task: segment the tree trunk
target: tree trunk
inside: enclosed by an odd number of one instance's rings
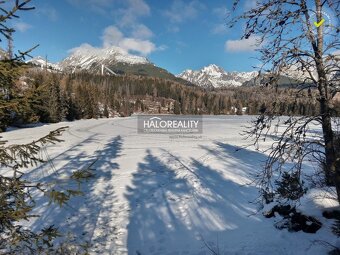
[[[334,136],[333,142],[334,140],[335,158],[335,175],[334,180],[338,197],[338,201],[340,204],[340,134],[337,134],[335,138]]]
[[[333,130],[332,132],[331,119],[328,104],[326,99],[321,99],[320,102],[320,110],[322,118],[322,125],[323,135],[325,147],[325,173],[327,184],[330,185],[335,184],[335,180],[334,177],[336,173],[335,168],[335,160],[336,160],[334,147]]]
[[[329,104],[330,98],[328,94],[328,88],[325,75],[323,71],[319,72],[319,81],[320,103],[320,112],[322,120],[322,126],[324,142],[325,150],[325,170],[326,184],[330,186],[335,185],[337,193],[337,197],[339,204],[340,202],[340,165],[337,159],[337,155],[334,142],[334,134],[332,129],[331,114]]]
[[[325,173],[326,181],[328,185],[335,185],[337,193],[337,199],[340,204],[340,171],[335,149],[333,130],[332,131],[331,113],[329,105],[331,98],[328,89],[328,82],[323,60],[323,53],[324,39],[323,26],[319,26],[317,29],[317,42],[312,42],[312,46],[314,50],[315,56],[316,67],[318,75],[318,89],[320,96],[320,112],[322,120],[322,124],[323,134],[325,149]],[[321,0],[315,0],[316,14],[319,23],[322,19],[322,5]]]

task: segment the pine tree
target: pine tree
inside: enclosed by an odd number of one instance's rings
[[[181,112],[181,107],[178,101],[175,101],[174,106],[174,114],[180,114]]]
[[[107,104],[104,105],[103,115],[107,118],[109,118],[109,113]]]
[[[236,115],[242,115],[243,113],[243,109],[242,105],[240,101],[238,101],[236,105]]]
[[[21,96],[16,93],[16,88],[14,85],[16,80],[19,76],[22,71],[22,64],[15,60],[11,61],[7,60],[2,60],[0,63],[0,131],[5,131],[8,125],[12,123],[14,118],[17,113],[17,108],[20,104]]]
[[[56,77],[50,77],[52,78],[48,81],[49,91],[49,98],[48,102],[49,108],[49,122],[54,123],[60,122],[62,118],[62,107],[61,94],[60,87],[57,81]]]
[[[48,195],[51,201],[63,205],[73,196],[79,194],[79,190],[55,190],[52,183],[36,183],[27,181],[25,173],[25,169],[29,166],[37,165],[38,163],[43,162],[40,151],[42,146],[53,143],[61,142],[59,137],[66,128],[62,127],[37,140],[27,144],[21,145],[6,145],[6,142],[0,140],[0,234],[0,252],[3,254],[50,254],[54,253],[58,254],[58,247],[53,246],[53,240],[61,235],[53,225],[38,231],[33,231],[29,228],[24,226],[23,222],[38,215],[32,215],[32,211],[36,205],[33,194],[37,192]],[[13,59],[0,60],[0,112],[1,122],[0,126],[3,128],[12,121],[11,115],[24,117],[27,112],[27,108],[31,102],[26,100],[30,98],[18,93],[15,82],[19,75],[18,71],[22,65],[21,59],[25,57],[28,53],[21,53]],[[31,0],[20,1],[16,0],[12,9],[8,10],[1,6],[0,11],[0,33],[7,38],[14,30],[8,27],[6,22],[8,19],[18,17],[16,13],[19,11],[34,9],[26,6]],[[71,179],[79,182],[89,175],[88,170],[84,171],[77,171],[72,174]],[[24,110],[18,108],[22,106]],[[25,104],[19,106],[19,103]],[[4,4],[3,0],[0,5]]]

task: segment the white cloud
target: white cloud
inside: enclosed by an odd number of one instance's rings
[[[180,0],[175,0],[171,6],[169,10],[165,11],[164,14],[168,19],[169,17],[169,21],[173,23],[181,23],[187,20],[196,18],[201,10],[204,9],[204,5],[198,1],[194,0],[194,1],[187,2]]]
[[[128,37],[124,36],[124,34],[115,26],[110,26],[106,28],[105,28],[104,32],[102,36],[103,46],[105,48],[113,46],[119,47],[125,51],[130,52],[136,52],[145,56],[148,55],[156,50],[157,50],[157,48],[155,44],[148,40],[144,40],[140,38]]]
[[[79,46],[74,48],[73,48],[69,50],[68,49],[68,53],[72,54],[72,53],[84,51],[86,52],[87,51],[92,51],[96,49],[98,48],[96,48],[91,45],[87,43],[84,43]]]
[[[103,47],[109,47],[113,45],[118,45],[120,41],[122,41],[124,37],[123,33],[116,27],[114,26],[110,26],[106,28],[105,27],[103,34],[101,38],[103,42]]]
[[[260,38],[259,36],[253,36],[248,39],[236,40],[230,40],[226,41],[225,46],[225,50],[229,52],[250,52],[255,50],[259,48],[259,46],[260,46],[258,42]]]
[[[153,37],[154,34],[153,33],[148,27],[143,24],[138,24],[133,27],[132,36],[133,37],[141,39],[148,39],[152,37]]]
[[[104,48],[113,47],[117,47],[123,51],[137,53],[145,56],[157,50],[162,50],[164,47],[157,48],[155,44],[149,40],[155,35],[147,26],[139,22],[140,17],[150,16],[151,10],[148,4],[143,0],[75,0],[67,0],[72,4],[80,6],[89,6],[94,10],[99,10],[105,14],[109,13],[115,17],[115,25],[109,26],[105,28],[101,37],[102,41],[102,45]]]
[[[126,9],[121,10],[122,16],[120,23],[121,26],[127,26],[135,24],[137,18],[144,16],[148,16],[150,13],[150,7],[142,0],[127,0],[127,5],[128,5]]]
[[[86,54],[90,52],[98,55],[103,54],[102,48],[100,47],[95,47],[87,43],[84,43],[79,46],[71,49],[69,50],[68,51],[69,54],[75,54],[73,53],[84,55],[82,54]],[[128,52],[119,47],[113,46],[109,47],[114,49],[114,50],[123,54],[127,54]]]
[[[15,30],[17,30],[21,32],[25,32],[32,27],[30,24],[23,22],[17,22],[13,24]]]
[[[150,54],[151,53],[156,50],[156,48],[155,44],[147,40],[143,40],[132,38],[124,38],[119,44],[118,46],[128,51],[129,52],[131,51],[140,53],[145,56]]]

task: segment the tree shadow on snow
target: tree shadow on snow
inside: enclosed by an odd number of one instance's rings
[[[129,201],[131,210],[128,231],[127,248],[129,254],[166,254],[171,250],[178,254],[209,254],[203,242],[210,241],[220,237],[229,241],[223,243],[232,246],[236,242],[240,242],[243,235],[250,235],[254,233],[245,233],[244,229],[261,227],[262,215],[254,215],[257,209],[255,204],[250,203],[257,195],[257,189],[251,185],[241,185],[233,179],[228,179],[224,171],[232,171],[232,165],[228,165],[226,159],[224,169],[216,169],[195,158],[190,157],[190,162],[185,161],[180,157],[169,154],[162,154],[162,158],[153,155],[148,149],[143,163],[139,164],[138,171],[133,175],[132,186],[128,188],[126,196]],[[245,166],[251,168],[254,161],[250,157],[257,157],[257,160],[262,160],[265,156],[259,153],[245,150],[242,154],[233,154],[237,147],[222,144],[218,144],[221,150],[217,156],[212,150],[212,156],[222,160],[226,157],[234,157],[235,170],[239,165],[238,175],[246,174]],[[180,162],[180,164],[171,164],[171,162]]]
[[[267,156],[259,151],[255,151],[244,148],[226,143],[215,141],[214,143],[217,147],[211,148],[207,146],[199,146],[205,150],[211,155],[215,157],[225,166],[222,170],[227,170],[240,176],[247,178],[252,179],[252,175],[256,173],[263,168],[263,164],[264,166]]]
[[[114,171],[119,169],[119,165],[115,161],[120,154],[123,141],[121,137],[117,136],[109,141],[102,150],[94,150],[90,156],[85,153],[83,149],[84,146],[96,142],[93,138],[87,140],[68,151],[63,159],[67,162],[59,172],[59,175],[54,173],[50,176],[44,177],[41,181],[49,181],[53,180],[59,182],[61,190],[70,189],[77,189],[78,185],[76,182],[67,180],[63,183],[65,175],[69,176],[72,171],[83,169],[93,164],[92,168],[95,176],[87,181],[84,182],[79,186],[84,195],[74,197],[65,205],[61,208],[55,204],[48,205],[48,201],[46,197],[42,196],[38,197],[36,202],[39,209],[37,213],[41,215],[32,225],[33,229],[38,230],[52,224],[56,227],[58,227],[60,232],[65,235],[69,232],[73,234],[77,237],[78,242],[90,241],[96,245],[104,244],[111,238],[110,234],[114,230],[106,229],[109,222],[113,220],[112,215],[112,211],[113,205],[116,201],[112,185],[110,182],[114,176]]]
[[[25,178],[30,181],[35,182],[41,181],[41,180],[46,178],[55,177],[63,172],[68,172],[71,170],[77,170],[85,168],[90,158],[94,160],[93,154],[89,157],[85,152],[83,148],[84,148],[90,144],[98,142],[95,135],[91,135],[91,136],[76,144],[66,150],[61,152],[52,158],[49,157],[46,147],[41,149],[41,157],[47,161],[43,163],[26,174]],[[64,166],[57,170],[54,166],[59,160],[65,162]]]
[[[128,233],[127,246],[129,254],[165,254],[166,250],[166,246],[170,245],[177,245],[177,239],[176,232],[180,234],[185,232],[185,227],[176,217],[176,213],[172,207],[175,202],[176,198],[173,194],[177,196],[184,196],[190,191],[185,180],[177,178],[175,172],[164,164],[160,159],[152,155],[150,150],[147,150],[143,163],[139,163],[137,172],[133,174],[132,187],[128,187],[126,196],[130,205],[130,218],[128,228]],[[167,244],[163,247],[162,243]]]

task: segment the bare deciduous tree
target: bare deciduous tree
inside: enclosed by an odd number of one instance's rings
[[[245,29],[242,39],[247,39],[255,35],[258,40],[261,65],[259,77],[266,77],[267,86],[275,88],[280,76],[294,73],[299,76],[300,83],[296,88],[296,97],[299,98],[299,92],[307,90],[316,91],[320,109],[319,113],[314,116],[303,116],[299,117],[289,116],[285,118],[280,117],[280,104],[285,98],[278,98],[264,108],[259,117],[254,121],[251,130],[247,133],[254,139],[256,144],[270,136],[274,141],[267,161],[264,170],[260,176],[260,183],[264,195],[272,191],[275,181],[274,175],[282,176],[284,172],[298,173],[299,179],[303,163],[308,160],[324,160],[324,173],[327,183],[336,187],[338,201],[340,202],[340,165],[339,152],[335,149],[339,140],[335,141],[335,129],[332,125],[333,98],[340,90],[340,43],[339,38],[340,0],[264,0],[256,2],[256,6],[245,11],[242,15],[232,18],[231,26],[234,26],[236,22],[245,21]],[[312,126],[315,122],[322,126],[321,136],[312,135]],[[241,0],[234,0],[233,7],[235,11],[241,4]],[[291,169],[283,168],[284,164],[291,161]]]

